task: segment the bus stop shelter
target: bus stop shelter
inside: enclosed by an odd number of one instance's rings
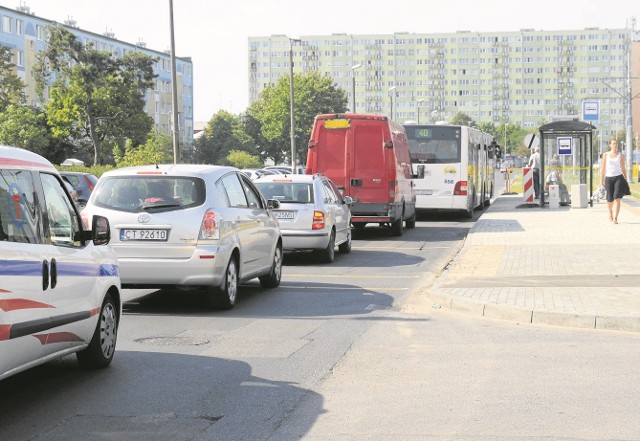
[[[540,179],[540,206],[544,208],[545,156],[551,157],[555,153],[564,158],[571,157],[571,164],[578,172],[578,183],[587,185],[589,200],[588,204],[592,207],[593,185],[593,131],[597,128],[589,123],[572,120],[566,121],[556,121],[539,126],[540,141],[540,158],[541,162]]]

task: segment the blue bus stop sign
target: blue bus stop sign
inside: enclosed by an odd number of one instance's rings
[[[594,121],[599,121],[599,102],[592,100],[590,101],[583,101],[583,121],[587,122]]]

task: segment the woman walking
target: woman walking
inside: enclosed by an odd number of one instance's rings
[[[609,214],[609,218],[614,224],[618,224],[618,216],[620,209],[620,199],[625,195],[630,195],[630,190],[627,179],[627,172],[625,158],[623,154],[619,152],[619,148],[617,140],[611,139],[608,144],[610,151],[603,153],[601,164],[601,184],[605,186],[607,194],[607,201]]]

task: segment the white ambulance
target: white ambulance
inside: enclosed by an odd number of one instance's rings
[[[80,365],[86,367],[105,367],[110,364],[115,350],[118,324],[121,316],[121,289],[117,257],[108,245],[110,238],[109,222],[105,217],[93,216],[91,231],[83,231],[80,215],[55,168],[43,157],[27,150],[0,145],[0,380],[53,359],[75,352]]]

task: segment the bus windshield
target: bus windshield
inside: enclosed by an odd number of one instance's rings
[[[411,160],[412,164],[439,163],[447,164],[454,163],[460,163],[461,159],[461,132],[459,127],[441,126],[413,126],[404,125],[409,142],[409,147],[411,155]]]

